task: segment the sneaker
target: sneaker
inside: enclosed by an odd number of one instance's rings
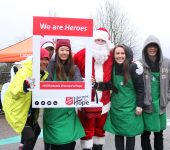
[[[20,144],[18,150],[22,150],[23,148],[23,144]]]

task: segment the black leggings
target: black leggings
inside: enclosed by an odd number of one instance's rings
[[[125,144],[124,141],[124,136],[115,135],[115,144],[116,150],[125,150],[124,145]],[[135,137],[126,137],[126,150],[134,150],[135,146]]]
[[[150,141],[150,136],[151,132],[149,131],[144,131],[142,135],[141,136],[141,144],[142,150],[152,150],[151,144]],[[154,132],[154,149],[157,150],[163,150],[163,131],[159,131],[161,132]]]
[[[0,98],[0,109],[2,109],[2,103]]]
[[[38,122],[33,125],[26,124],[22,132],[21,137],[21,143],[25,145],[23,145],[23,150],[33,150],[34,147],[38,137],[41,131],[40,127],[38,123]]]
[[[44,146],[45,144],[45,150],[74,150],[75,148],[76,142],[75,141],[67,144],[58,145],[45,143]]]

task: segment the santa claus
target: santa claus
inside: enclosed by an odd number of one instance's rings
[[[94,41],[92,51],[92,78],[94,82],[94,86],[92,92],[92,101],[101,102],[102,102],[103,106],[102,107],[82,108],[78,112],[78,114],[86,133],[86,136],[81,139],[81,145],[83,150],[102,150],[102,147],[105,142],[105,132],[103,129],[107,115],[108,110],[109,112],[110,106],[110,93],[111,87],[110,85],[112,68],[113,56],[112,52],[110,48],[110,37],[108,31],[104,28],[100,28],[95,31],[94,32],[94,37],[93,35]],[[85,76],[85,49],[84,49],[80,51],[74,56],[75,62],[80,69],[81,72],[83,77]]]

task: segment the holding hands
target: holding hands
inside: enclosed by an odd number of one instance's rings
[[[141,115],[143,110],[142,107],[136,107],[136,115]]]

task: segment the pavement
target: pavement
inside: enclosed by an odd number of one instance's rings
[[[17,135],[11,128],[6,121],[4,115],[0,115],[0,150],[17,150],[20,142],[20,136]],[[164,132],[164,150],[170,150],[170,119],[168,119],[167,122],[167,128]],[[106,133],[106,143],[103,148],[103,150],[115,150],[114,140],[114,136],[112,134],[108,133]],[[42,150],[44,149],[43,144],[43,137],[42,133],[41,133],[37,142],[35,146],[34,150]],[[136,139],[135,150],[141,150],[140,143],[140,136],[136,136]],[[75,150],[81,150],[80,143],[80,142],[78,139]],[[168,105],[167,110],[167,118],[170,118],[170,105]],[[42,127],[42,114],[41,112],[39,119],[40,126]],[[151,135],[151,141],[153,147],[153,135]]]

